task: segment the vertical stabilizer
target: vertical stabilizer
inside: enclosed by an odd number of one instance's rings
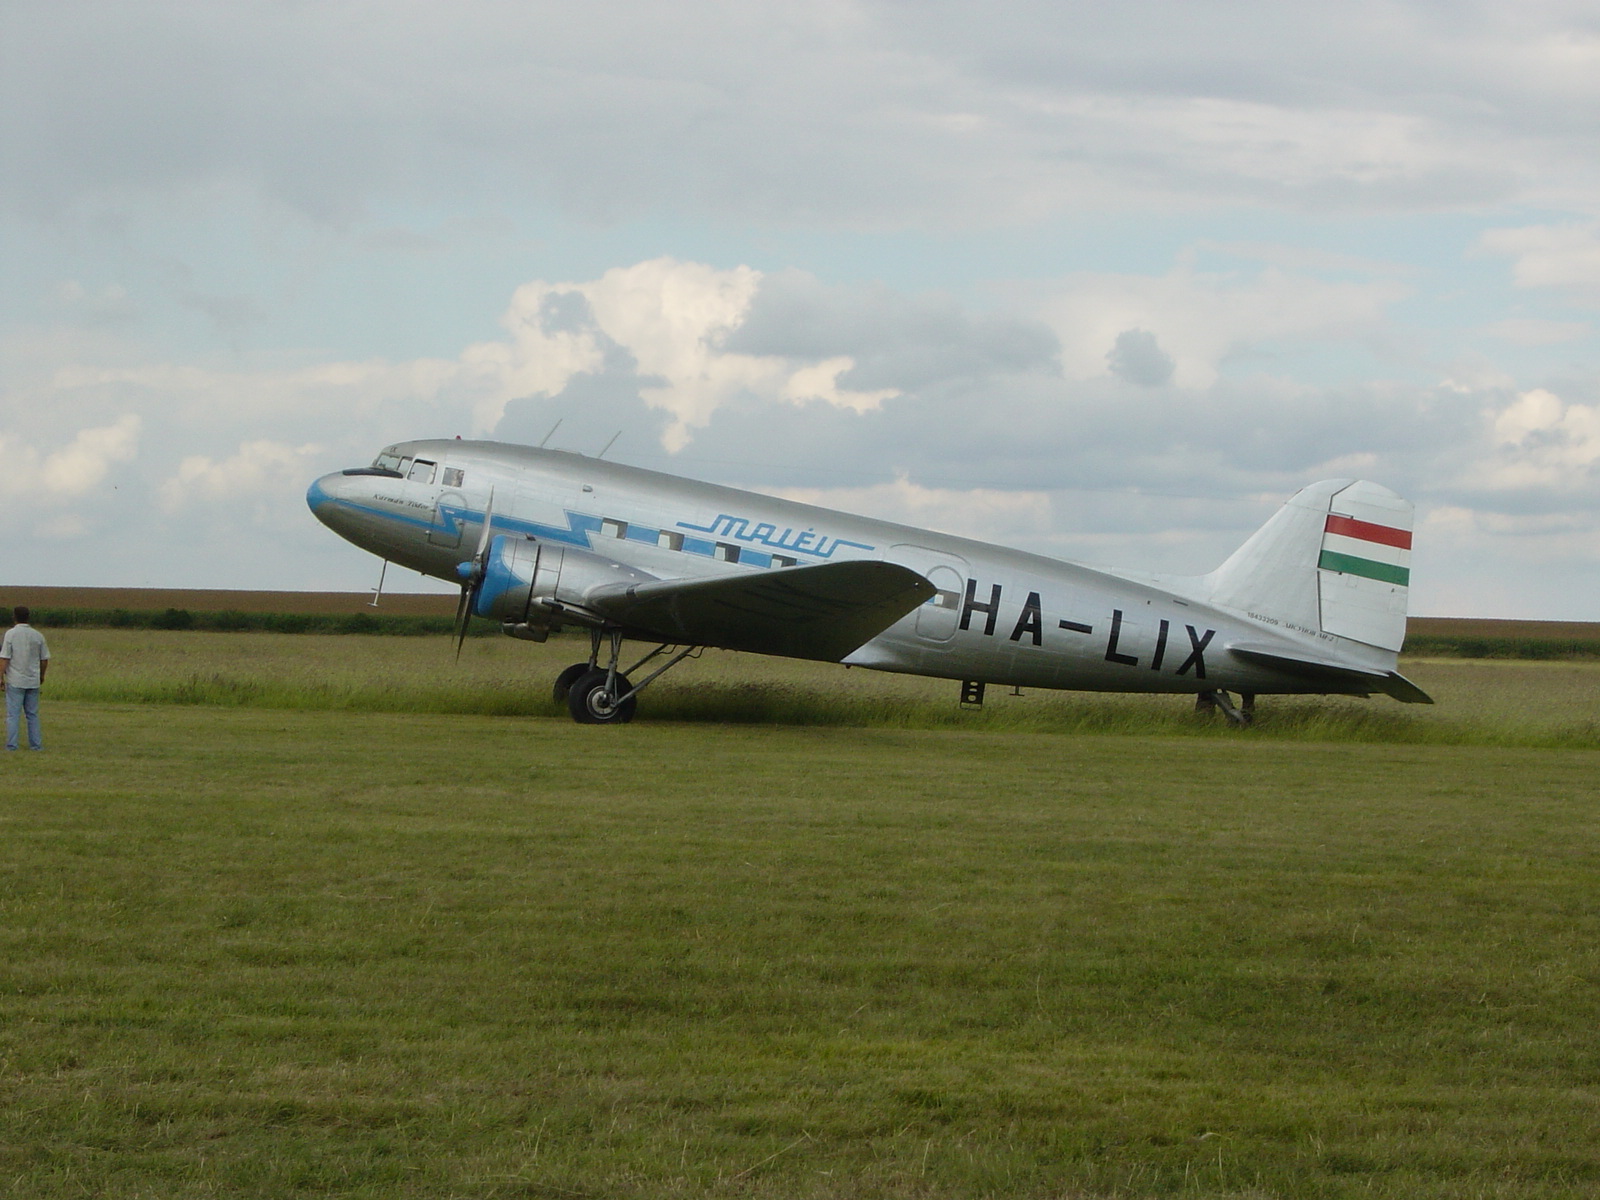
[[[1396,653],[1404,641],[1410,565],[1412,504],[1380,484],[1345,479],[1322,481],[1300,490],[1208,579],[1210,601],[1296,633],[1334,635]]]
[[[1317,569],[1323,631],[1388,650],[1399,651],[1405,638],[1413,517],[1412,505],[1384,486],[1361,480],[1335,494],[1326,520]]]

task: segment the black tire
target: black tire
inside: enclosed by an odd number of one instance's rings
[[[585,724],[622,724],[632,720],[636,708],[636,697],[630,696],[619,704],[613,703],[611,694],[607,689],[608,673],[605,669],[588,670],[572,683],[566,699],[574,721]],[[620,672],[616,677],[617,694],[625,694],[631,690],[631,683]]]
[[[590,665],[586,662],[580,662],[571,665],[560,672],[554,684],[552,694],[556,704],[566,704],[571,687],[576,680],[591,669]]]

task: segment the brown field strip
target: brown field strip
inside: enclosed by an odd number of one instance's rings
[[[1418,637],[1463,638],[1566,639],[1586,640],[1600,638],[1600,622],[1555,621],[1478,618],[1410,617],[1407,624],[1407,635]]]

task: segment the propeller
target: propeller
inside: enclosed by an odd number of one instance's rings
[[[470,619],[470,607],[474,591],[483,578],[486,569],[488,549],[492,534],[494,494],[492,486],[488,496],[478,547],[470,560],[458,564],[457,573],[463,580],[462,588],[455,619],[455,633],[457,641],[456,658],[458,662],[461,653]]]

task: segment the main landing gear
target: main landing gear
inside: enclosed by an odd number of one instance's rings
[[[566,704],[572,686],[580,677],[595,669],[594,661],[575,663],[561,671],[553,686],[552,699],[558,704]]]
[[[620,630],[593,629],[591,633],[591,654],[588,661],[572,664],[558,675],[553,688],[553,697],[557,703],[565,702],[574,721],[585,724],[622,724],[631,721],[636,710],[638,693],[678,663],[699,652],[700,647],[685,647],[634,686],[628,678],[651,661],[673,649],[669,644],[660,645],[625,671],[618,669],[623,638]],[[609,665],[599,666],[603,640],[609,643]]]
[[[1254,721],[1256,695],[1252,693],[1241,693],[1239,706],[1235,706],[1226,691],[1216,690],[1198,693],[1196,697],[1195,710],[1197,714],[1212,714],[1220,711],[1229,722],[1236,727],[1247,727]]]

